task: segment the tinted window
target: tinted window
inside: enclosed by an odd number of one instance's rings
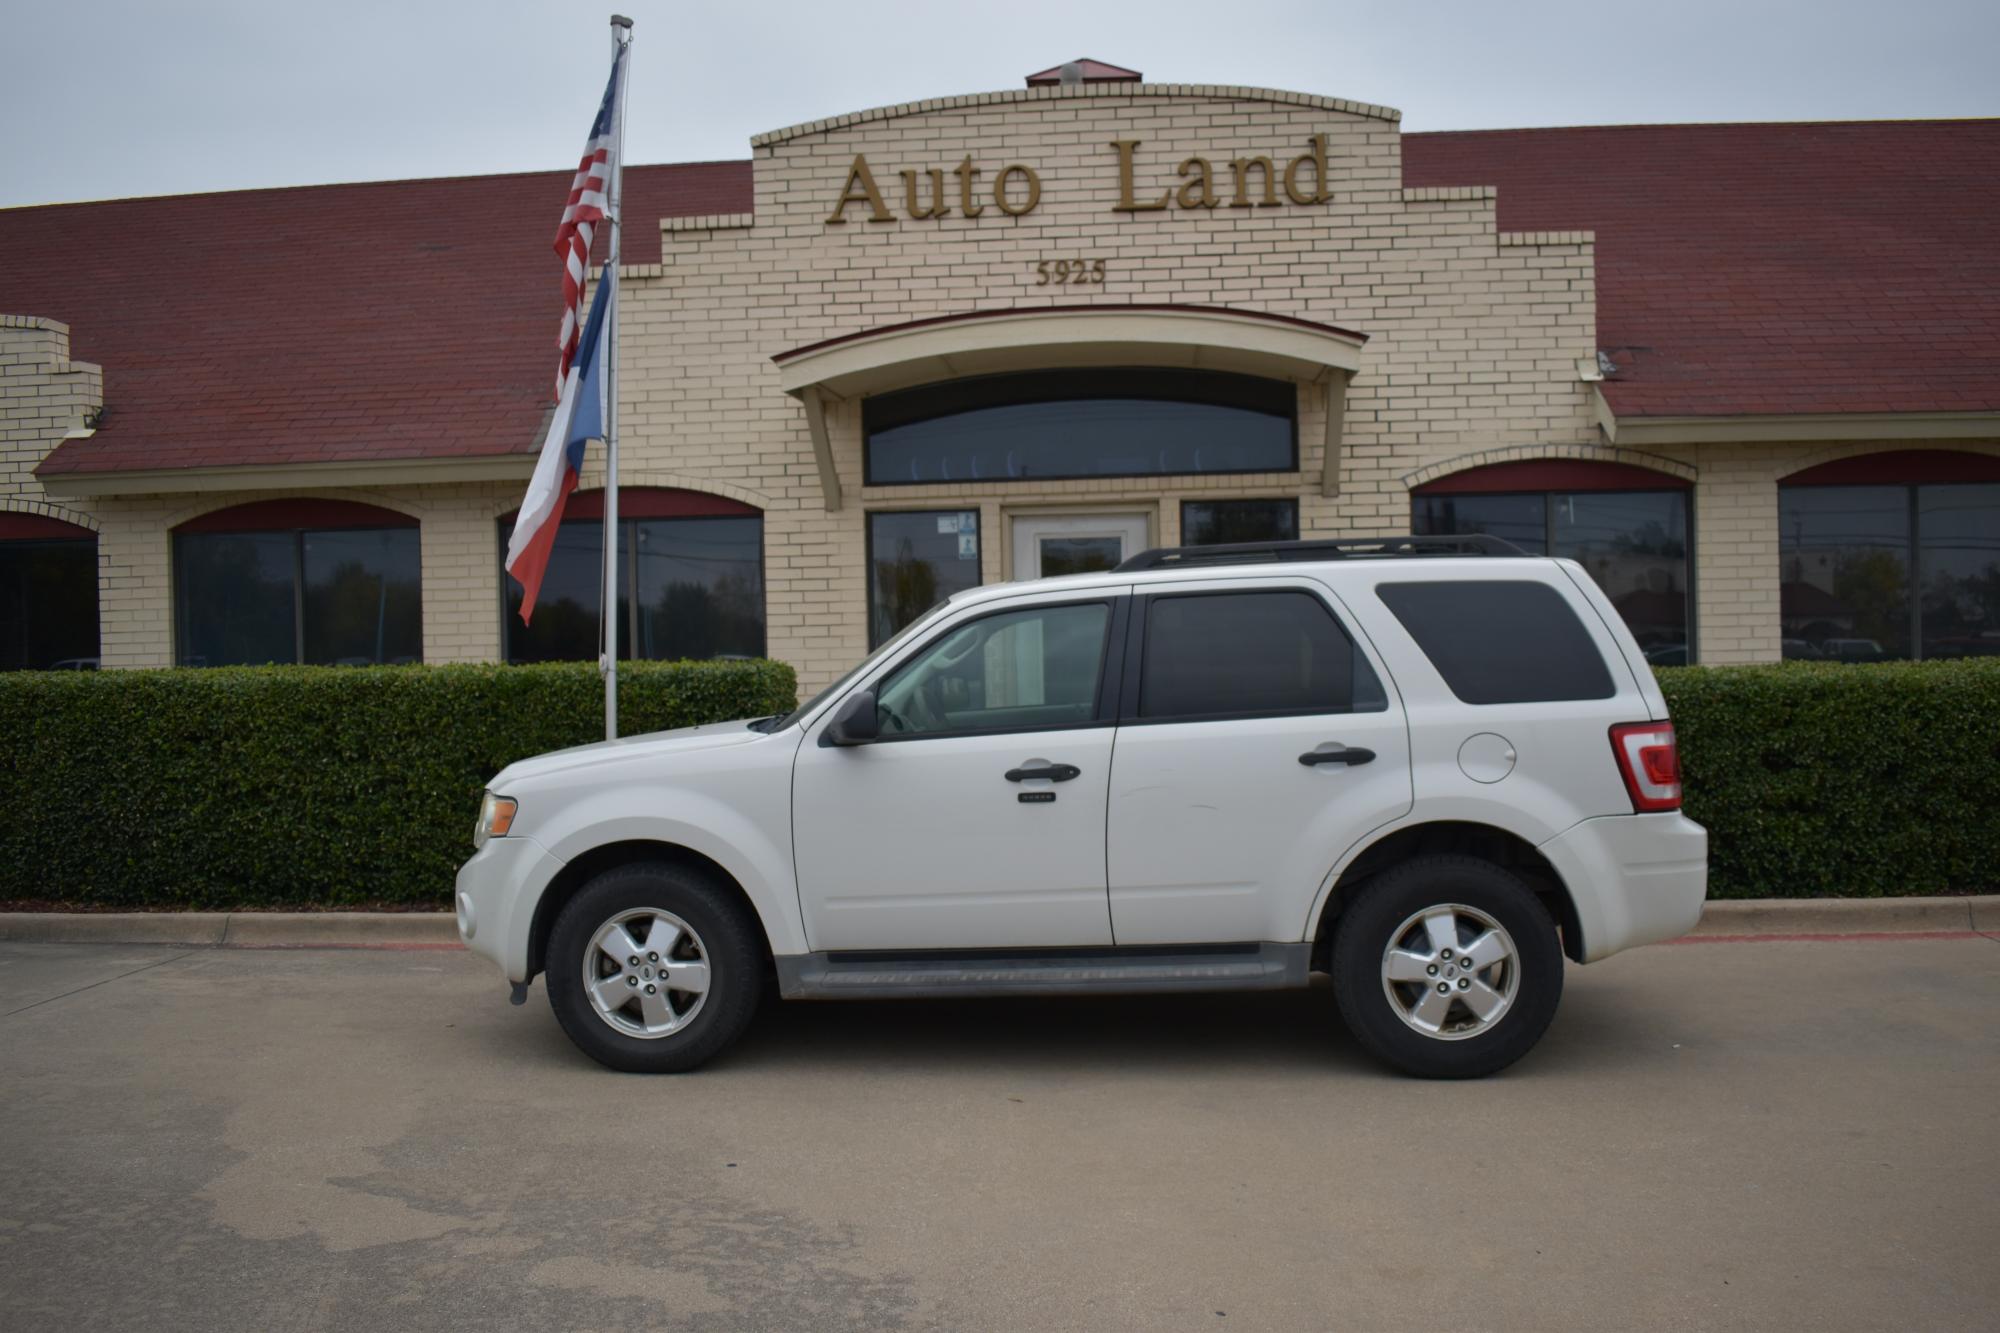
[[[977,510],[876,513],[869,515],[869,632],[871,648],[880,645],[949,595],[981,583]]]
[[[1786,658],[1856,662],[1896,659],[2000,655],[2000,484],[1943,483],[1918,485],[1780,486],[1781,647]]]
[[[620,658],[701,660],[723,656],[761,656],[765,650],[761,516],[620,519],[619,604]],[[564,520],[553,544],[531,623],[520,622],[521,585],[502,573],[506,590],[505,645],[509,662],[595,660],[599,655],[603,573],[602,520]],[[501,522],[500,547],[502,567],[512,522]]]
[[[1291,471],[1296,468],[1296,388],[1290,383],[1204,370],[1104,369],[989,376],[879,395],[865,400],[866,479],[870,486],[1063,478]]]
[[[1650,660],[1663,664],[1683,664],[1689,660],[1689,500],[1685,491],[1587,491],[1511,494],[1434,494],[1415,497],[1413,530],[1420,534],[1484,533],[1506,539],[1527,552],[1577,560],[1605,592]]]
[[[175,534],[176,608],[179,664],[191,666],[279,663],[367,665],[421,661],[421,589],[419,532],[415,527],[315,531],[190,532]]]
[[[1321,600],[1300,590],[1153,597],[1147,610],[1138,715],[1147,718],[1184,718],[1382,710],[1387,704],[1379,679]]]
[[[98,572],[95,540],[0,541],[0,670],[47,669],[58,663],[94,663],[98,655]]]
[[[1475,705],[1606,698],[1615,694],[1613,680],[1593,640],[1559,591],[1536,581],[1379,583],[1377,593],[1423,650],[1458,699]]]
[[[1104,602],[1040,607],[986,617],[954,630],[899,669],[876,690],[884,735],[984,731],[1082,724],[1094,719],[1110,609]]]
[[[1190,501],[1182,505],[1182,545],[1201,545],[1294,540],[1298,538],[1298,501],[1289,499]]]

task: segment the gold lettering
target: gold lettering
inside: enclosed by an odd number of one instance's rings
[[[1002,167],[997,176],[993,192],[995,204],[1004,212],[1012,216],[1018,216],[1031,211],[1037,206],[1041,193],[1040,181],[1034,170],[1025,164],[1015,163]],[[1007,191],[1010,178],[1018,173],[1024,179],[1027,189],[1026,201],[1017,206],[1010,202]]]
[[[864,156],[858,154],[852,164],[841,196],[833,212],[826,220],[830,225],[844,222],[844,208],[851,203],[867,203],[871,208],[870,222],[895,222],[894,216],[886,207]]]
[[[1120,202],[1113,207],[1113,211],[1128,212],[1151,211],[1166,209],[1171,191],[1163,191],[1157,200],[1145,203],[1136,202],[1134,196],[1134,152],[1140,140],[1121,140],[1110,143],[1119,156]]]
[[[980,173],[979,169],[973,166],[971,157],[967,155],[953,172],[958,181],[960,209],[965,218],[974,218],[984,212],[984,205],[976,202],[973,195],[973,185]]]
[[[1298,205],[1325,203],[1332,197],[1327,187],[1326,134],[1310,135],[1311,151],[1292,160],[1284,171],[1284,187],[1289,200]],[[1309,194],[1301,191],[1296,180],[1301,166],[1311,165],[1314,170],[1314,188]]]
[[[929,206],[919,207],[917,185],[918,171],[904,170],[900,173],[903,179],[908,216],[915,220],[944,217],[950,214],[950,206],[944,202],[944,172],[940,169],[928,169],[931,189]]]
[[[1252,207],[1247,192],[1247,178],[1251,167],[1261,167],[1263,174],[1262,199],[1257,202],[1257,206],[1277,206],[1275,169],[1270,157],[1235,158],[1231,164],[1234,180],[1234,195],[1229,206],[1233,208]]]
[[[1214,190],[1212,168],[1207,159],[1198,156],[1188,158],[1179,165],[1178,172],[1185,180],[1178,193],[1179,206],[1184,209],[1200,208],[1214,208],[1219,202]],[[1191,169],[1197,173],[1190,176]]]

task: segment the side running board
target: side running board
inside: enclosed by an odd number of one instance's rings
[[[787,998],[838,999],[1178,992],[1208,990],[1267,990],[1305,987],[1309,982],[1309,943],[1261,943],[1198,948],[1062,949],[1007,951],[838,952],[780,956],[775,959],[781,993]]]

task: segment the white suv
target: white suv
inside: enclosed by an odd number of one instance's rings
[[[1682,816],[1673,728],[1646,659],[1606,597],[1573,561],[1528,557],[1490,537],[1322,541],[1150,551],[1106,572],[976,588],[940,604],[794,713],[590,745],[513,764],[493,779],[457,889],[461,937],[513,981],[515,1003],[543,972],[558,1021],[584,1052],[618,1070],[679,1071],[701,1064],[744,1032],[770,976],[787,999],[1300,988],[1327,971],[1345,1021],[1365,1048],[1404,1071],[1438,1078],[1486,1075],[1519,1059],[1552,1022],[1567,957],[1580,964],[1691,929],[1705,900],[1706,831]]]

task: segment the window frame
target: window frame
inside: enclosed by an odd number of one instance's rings
[[[1219,497],[1182,498],[1179,503],[1179,519],[1182,544],[1187,546],[1188,512],[1190,507],[1199,505],[1218,506],[1236,503],[1275,504],[1290,505],[1292,538],[1271,540],[1300,540],[1304,534],[1300,498],[1295,494],[1270,496],[1238,495]]]
[[[1574,559],[1555,554],[1555,515],[1550,500],[1555,495],[1671,494],[1683,497],[1686,534],[1686,575],[1685,585],[1687,665],[1700,664],[1700,624],[1697,569],[1698,537],[1693,485],[1662,484],[1653,486],[1629,485],[1543,489],[1512,488],[1489,490],[1442,491],[1416,490],[1411,492],[1412,531],[1417,528],[1416,517],[1420,502],[1435,498],[1454,499],[1513,498],[1532,495],[1541,499],[1544,507],[1543,537],[1545,558]],[[1647,649],[1640,644],[1642,659]]]
[[[1293,381],[1237,371],[1140,366],[1111,366],[1010,371],[918,385],[864,398],[861,428],[863,486],[874,488],[978,484],[1029,485],[1055,481],[1177,477],[1284,476],[1301,471],[1299,384]],[[903,395],[979,388],[991,381],[1074,377],[1082,384],[1088,377],[1133,372],[1170,374],[1185,383],[1188,376],[1248,381],[1289,390],[1286,417],[1289,441],[1289,459],[1284,467],[1216,469],[1193,472],[1074,472],[1023,477],[993,477],[978,482],[937,479],[881,479],[874,466],[872,440],[878,430],[894,429],[982,410],[980,406],[916,416],[881,427],[869,420],[870,405],[881,412],[881,401]],[[1103,401],[1135,397],[1106,390],[1024,400],[1035,403]],[[1197,397],[1155,396],[1154,401],[1234,408],[1253,413],[1255,408]]]
[[[970,588],[984,586],[985,537],[983,509],[978,503],[920,508],[872,508],[863,510],[864,546],[863,625],[870,653],[889,642],[907,626],[899,627],[877,642],[874,629],[876,558],[875,518],[882,516],[936,516],[971,512],[974,517],[974,532],[978,553],[976,560],[979,576]],[[907,623],[914,624],[928,612],[928,608]]]
[[[1365,640],[1341,614],[1342,608],[1317,587],[1304,582],[1276,581],[1262,584],[1209,587],[1166,584],[1135,593],[1128,622],[1118,720],[1120,726],[1170,725],[1246,721],[1292,717],[1341,717],[1390,712],[1397,701],[1388,671],[1364,645]],[[1263,709],[1210,714],[1145,717],[1138,714],[1146,646],[1145,636],[1152,602],[1156,599],[1261,595],[1300,594],[1314,600],[1374,675],[1384,703],[1377,709]]]
[[[632,540],[629,547],[620,549],[621,594],[627,605],[627,623],[620,632],[621,661],[678,660],[641,658],[630,654],[637,642],[641,605],[638,593],[637,524],[655,522],[673,523],[755,519],[759,524],[757,551],[758,582],[761,606],[761,648],[757,658],[769,657],[769,601],[767,544],[763,510],[752,513],[722,513],[619,516],[619,527],[630,525]],[[518,618],[510,604],[510,579],[506,564],[510,528],[519,512],[496,519],[499,615],[501,626],[501,663],[517,665],[512,655],[512,641]],[[576,525],[595,525],[600,531],[597,590],[600,605],[597,656],[602,655],[604,613],[602,579],[603,556],[602,531],[604,524],[601,514],[565,520]],[[542,659],[547,660],[585,660],[589,659]]]
[[[50,532],[45,535],[19,536],[0,536],[0,549],[31,554],[56,548],[77,548],[73,553],[80,557],[87,546],[92,574],[91,582],[92,598],[90,613],[93,643],[90,653],[71,654],[55,660],[97,660],[101,666],[103,637],[102,620],[102,560],[98,533],[78,526],[75,534]],[[52,669],[28,665],[16,666],[0,661],[0,672],[26,671]]]
[[[1132,598],[1122,590],[1110,589],[1098,595],[1078,595],[1051,601],[1004,602],[943,624],[858,688],[878,697],[883,684],[919,661],[935,646],[978,622],[1002,616],[1074,606],[1103,606],[1108,608],[1092,715],[1083,721],[994,728],[970,728],[918,733],[882,733],[869,743],[874,745],[1083,730],[1120,725],[1120,692],[1127,641],[1126,624]],[[822,729],[818,744],[823,747],[832,745]],[[822,716],[822,721],[838,711],[838,702]]]
[[[187,663],[185,588],[183,584],[182,538],[282,536],[290,540],[293,659],[269,665],[321,665],[306,661],[306,595],[305,542],[309,536],[334,533],[376,534],[408,531],[416,539],[416,556],[418,633],[414,664],[424,663],[422,529],[417,521],[394,524],[325,524],[317,526],[199,526],[185,525],[170,532],[170,576],[173,661],[178,668],[203,669],[222,664],[202,663],[199,667]],[[399,663],[377,662],[371,666],[403,665]],[[226,515],[226,509],[203,518]]]

